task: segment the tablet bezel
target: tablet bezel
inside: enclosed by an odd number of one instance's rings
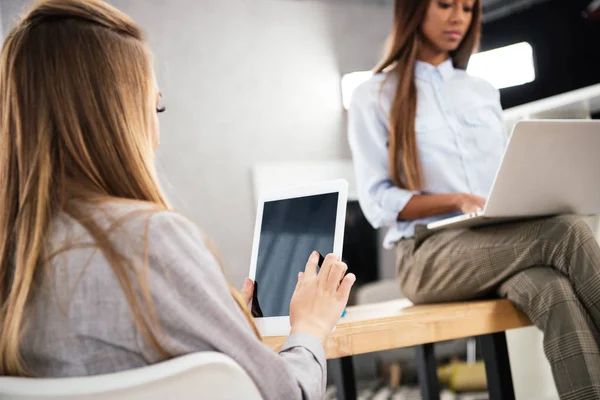
[[[333,247],[333,253],[341,258],[342,254],[348,192],[348,184],[346,180],[342,179],[326,181],[287,187],[275,188],[267,190],[260,195],[257,208],[254,233],[252,252],[249,275],[250,279],[255,280],[264,205],[266,202],[304,197],[332,193],[338,193],[338,198],[336,218]],[[257,327],[262,336],[284,336],[289,334],[291,329],[289,316],[279,316],[277,317],[259,317],[254,319]]]

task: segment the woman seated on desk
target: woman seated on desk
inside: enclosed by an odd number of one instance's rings
[[[578,218],[566,216],[473,229],[449,230],[431,235],[421,226],[453,214],[475,212],[483,208],[506,143],[499,94],[490,84],[466,74],[466,66],[479,41],[482,9],[481,0],[396,0],[394,29],[389,39],[387,54],[376,69],[376,76],[356,89],[349,113],[349,139],[353,154],[360,203],[365,215],[375,228],[389,227],[384,246],[397,248],[397,274],[403,293],[415,303],[458,301],[498,294],[511,300],[544,332],[544,346],[561,398],[578,399],[600,398],[600,249],[589,228]]]
[[[265,399],[321,399],[325,390],[326,366],[323,344],[344,309],[355,277],[346,273],[347,266],[330,254],[317,275],[318,256],[311,256],[294,294],[290,311],[292,332],[279,355],[262,344],[246,308],[251,284],[244,299],[228,284],[207,241],[192,222],[171,210],[157,182],[153,153],[158,141],[158,112],[162,112],[148,48],[137,25],[130,18],[99,0],[51,0],[38,3],[5,38],[0,63],[0,104],[2,116],[0,131],[0,189],[0,369],[0,375],[25,375],[55,377],[103,374],[142,366],[196,351],[218,351],[231,356],[250,374]]]

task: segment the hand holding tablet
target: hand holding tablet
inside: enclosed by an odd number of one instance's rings
[[[340,261],[338,257],[330,253],[324,260],[321,269],[317,272],[319,257],[319,253],[313,252],[306,265],[305,271],[299,273],[297,285],[291,300],[290,309],[291,334],[300,332],[309,333],[316,337],[323,343],[334,328],[346,306],[352,286],[356,280],[354,274],[345,275],[348,268],[346,264]]]
[[[258,329],[262,336],[280,336],[289,334],[292,329],[290,322],[291,301],[299,287],[303,287],[303,294],[309,290],[330,308],[335,306],[318,291],[325,288],[321,286],[312,286],[313,283],[326,282],[332,270],[338,274],[338,268],[346,269],[345,265],[331,268],[338,263],[342,255],[348,184],[343,180],[334,180],[291,187],[275,188],[261,194],[257,210],[252,256],[250,265],[249,278],[254,281],[254,290],[251,303],[251,311]],[[323,272],[317,272],[318,253],[323,254],[334,253],[330,257],[338,257],[336,261],[323,259]],[[299,272],[306,272],[307,265],[309,268],[307,286],[300,285],[298,281]],[[313,250],[317,252],[313,271],[312,262],[306,263]],[[343,306],[336,315],[338,321],[343,311]],[[343,273],[336,282],[339,286]],[[314,275],[326,277],[317,279]]]

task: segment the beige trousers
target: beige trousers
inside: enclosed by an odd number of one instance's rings
[[[400,241],[397,246],[398,277],[403,293],[415,303],[426,303],[459,301],[500,295],[513,301],[544,333],[544,351],[551,365],[554,378],[561,399],[600,399],[600,248],[591,231],[584,221],[572,216],[557,217],[469,229],[444,231],[432,234],[419,226],[414,239]]]

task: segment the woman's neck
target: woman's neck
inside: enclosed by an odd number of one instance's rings
[[[437,49],[432,48],[431,46],[423,45],[419,51],[417,58],[419,60],[430,64],[437,67],[438,66],[447,60],[450,56],[448,52]]]

